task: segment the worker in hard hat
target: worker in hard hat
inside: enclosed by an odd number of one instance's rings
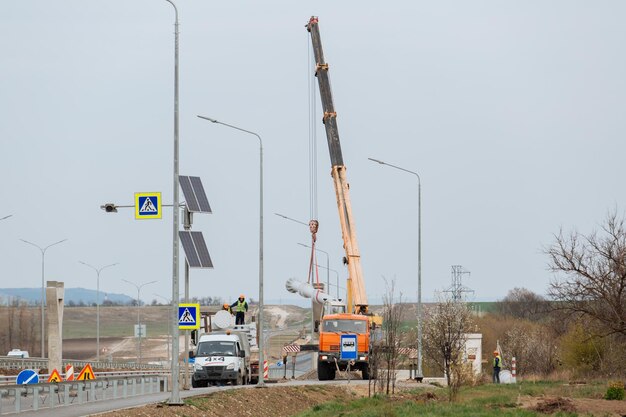
[[[500,378],[499,376],[502,365],[502,360],[498,351],[494,351],[493,368],[493,383],[500,383]]]
[[[223,306],[223,310],[228,312],[228,313],[232,314],[232,312],[229,304],[228,303],[224,303]]]
[[[245,312],[248,311],[248,304],[245,300],[245,295],[241,294],[236,302],[229,306],[232,309],[234,309],[236,316],[236,325],[243,325],[245,321]]]

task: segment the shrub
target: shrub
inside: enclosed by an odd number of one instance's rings
[[[604,398],[607,400],[622,400],[625,398],[625,394],[624,383],[620,381],[609,381],[608,388],[606,394]]]

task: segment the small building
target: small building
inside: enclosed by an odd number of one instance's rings
[[[463,353],[463,357],[464,361],[472,364],[473,371],[476,375],[480,375],[482,372],[482,333],[466,333],[466,339],[465,348]]]

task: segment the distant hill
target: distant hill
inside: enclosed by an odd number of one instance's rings
[[[41,300],[41,288],[0,288],[0,304],[5,305],[12,299],[19,299],[31,304],[38,304]],[[96,302],[97,298],[97,291],[95,290],[80,288],[65,288],[65,306],[71,303],[78,304],[83,303],[88,305]],[[105,300],[120,304],[126,304],[135,300],[131,297],[123,294],[106,293],[102,291],[100,293],[100,301],[101,305]]]

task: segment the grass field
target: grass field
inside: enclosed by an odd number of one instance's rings
[[[139,308],[123,306],[125,307],[100,307],[100,337],[121,337],[134,336],[134,326],[137,322],[137,312],[139,311],[141,324],[146,324],[146,330],[149,337],[168,334],[168,322],[169,307],[163,306],[143,306]],[[96,336],[96,309],[92,307],[73,307],[64,309],[63,335],[64,339],[92,338]]]
[[[519,400],[525,396],[538,397],[545,395],[550,396],[594,399],[599,401],[606,390],[606,384],[602,382],[580,386],[571,386],[557,382],[539,382],[514,385],[485,385],[463,389],[457,402],[446,402],[446,390],[433,388],[427,390],[435,395],[425,393],[424,389],[404,392],[393,398],[379,396],[348,401],[334,401],[318,405],[297,416],[302,417],[332,417],[336,416],[383,417],[451,416],[460,417],[496,417],[507,416],[518,417],[541,416],[545,414],[519,407]],[[574,412],[557,411],[553,416],[570,417],[588,415]],[[612,415],[607,413],[598,415]]]

